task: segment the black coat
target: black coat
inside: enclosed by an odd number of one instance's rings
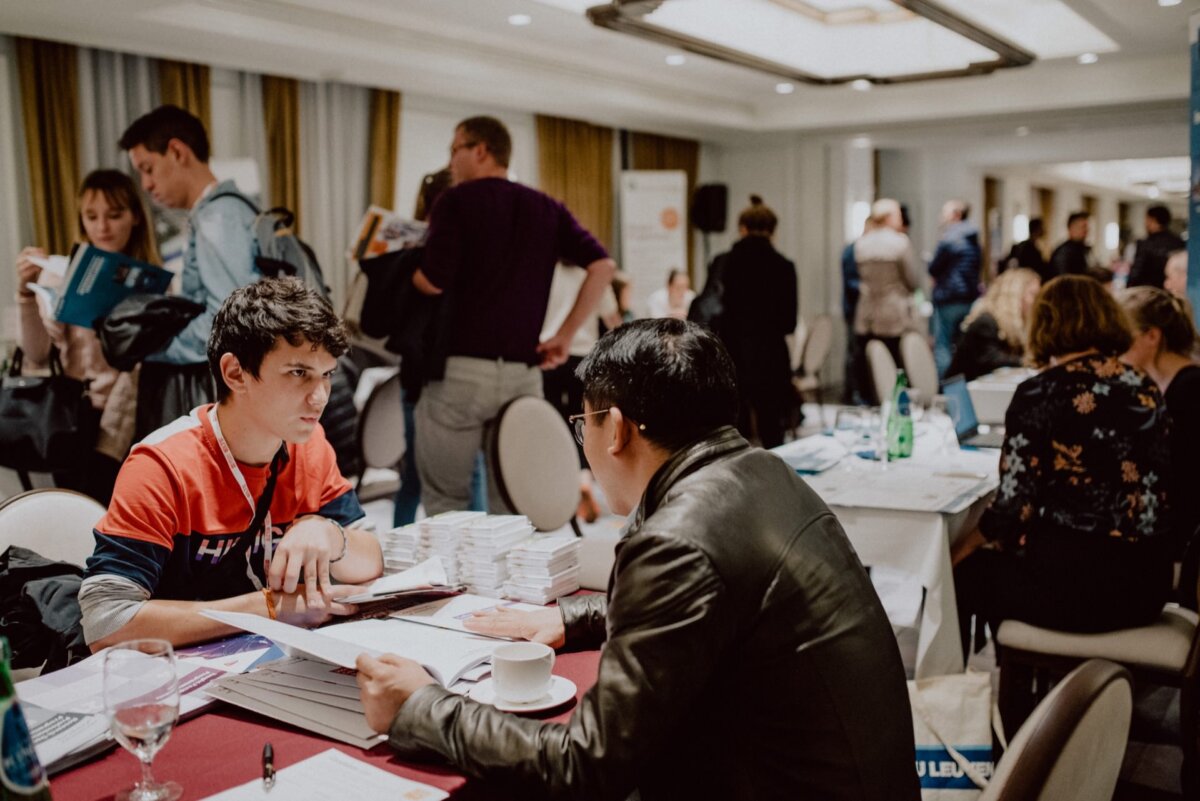
[[[785,337],[795,330],[798,312],[796,271],[794,264],[776,251],[768,238],[751,234],[735,243],[729,252],[719,255],[714,261],[714,268],[723,279],[723,312],[716,330],[729,351],[737,370],[739,387],[744,393],[755,395],[790,392],[791,364]]]
[[[1184,242],[1178,237],[1168,231],[1159,231],[1138,242],[1134,260],[1130,270],[1127,286],[1132,287],[1142,285],[1147,285],[1162,288],[1164,281],[1166,263],[1171,253],[1184,248]]]

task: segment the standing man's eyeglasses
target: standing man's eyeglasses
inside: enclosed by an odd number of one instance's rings
[[[462,142],[464,143],[452,144],[450,151],[450,156],[453,157],[459,149],[474,147],[480,143],[477,141]]]
[[[568,422],[572,427],[575,439],[580,446],[583,446],[584,434],[584,428],[587,416],[599,415],[608,413],[609,409],[604,409],[596,411],[572,415],[568,417]]]

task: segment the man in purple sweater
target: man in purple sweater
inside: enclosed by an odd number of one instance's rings
[[[542,193],[507,179],[512,140],[502,122],[490,117],[472,117],[457,125],[450,149],[450,168],[454,185],[439,198],[432,211],[424,261],[412,280],[421,293],[444,296],[436,350],[446,356],[443,373],[434,368],[416,408],[416,447],[423,502],[427,514],[468,509],[474,456],[482,447],[484,430],[507,401],[522,395],[542,395],[541,369],[550,369],[565,362],[574,332],[593,314],[617,267],[601,244],[581,226],[561,203]],[[555,265],[560,261],[588,271],[571,311],[553,336],[539,344]],[[489,507],[493,512],[505,509],[493,481],[489,481]]]

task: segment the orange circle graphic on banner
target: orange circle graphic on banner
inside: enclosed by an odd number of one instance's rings
[[[673,207],[667,207],[661,212],[660,220],[663,227],[668,230],[672,230],[679,226],[680,220],[678,211]]]

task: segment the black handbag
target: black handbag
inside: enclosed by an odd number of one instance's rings
[[[20,471],[48,472],[80,465],[90,451],[94,450],[98,434],[99,412],[93,407],[87,392],[87,383],[65,376],[57,348],[52,346],[50,353],[50,376],[21,376],[23,354],[20,348],[15,351],[10,369],[0,380],[0,465]]]

